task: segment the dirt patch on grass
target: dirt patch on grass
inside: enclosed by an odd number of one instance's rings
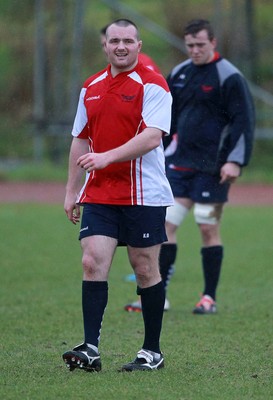
[[[65,184],[57,183],[44,183],[16,182],[0,182],[0,203],[34,203],[57,204],[62,204],[64,200],[65,190]],[[273,205],[273,185],[267,185],[261,184],[257,185],[249,184],[236,184],[231,187],[229,198],[229,205]]]

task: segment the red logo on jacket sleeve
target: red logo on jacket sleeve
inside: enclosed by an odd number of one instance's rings
[[[212,91],[213,89],[213,87],[211,86],[206,85],[202,85],[201,87],[203,92],[208,93]]]

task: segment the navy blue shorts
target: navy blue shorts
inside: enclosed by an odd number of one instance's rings
[[[229,183],[220,184],[220,176],[210,175],[209,174],[197,171],[185,171],[175,170],[167,167],[167,177],[170,183],[173,193],[174,197],[189,198],[194,202],[201,203],[225,203],[228,199],[228,192],[230,187]]]
[[[118,240],[119,245],[129,245],[133,247],[148,247],[163,243],[167,240],[165,229],[165,225],[166,207],[134,206],[123,206],[96,204],[85,204],[83,208],[80,233],[79,239],[94,235],[101,235],[111,237]]]

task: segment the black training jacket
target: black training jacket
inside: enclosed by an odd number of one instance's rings
[[[173,98],[171,134],[178,133],[178,145],[174,154],[168,158],[168,162],[180,167],[192,168],[197,170],[214,174],[218,174],[221,167],[226,161],[235,162],[242,166],[247,165],[252,151],[255,120],[255,113],[252,97],[245,79],[237,68],[228,61],[218,56],[215,61],[198,67],[189,60],[183,62],[174,68],[167,79]]]

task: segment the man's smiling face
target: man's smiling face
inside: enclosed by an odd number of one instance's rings
[[[138,54],[141,48],[142,42],[138,38],[137,30],[134,26],[130,25],[126,27],[123,27],[113,24],[108,27],[106,35],[105,49],[108,59],[112,66],[113,76],[117,73],[129,70],[133,68],[137,64],[138,58]]]

